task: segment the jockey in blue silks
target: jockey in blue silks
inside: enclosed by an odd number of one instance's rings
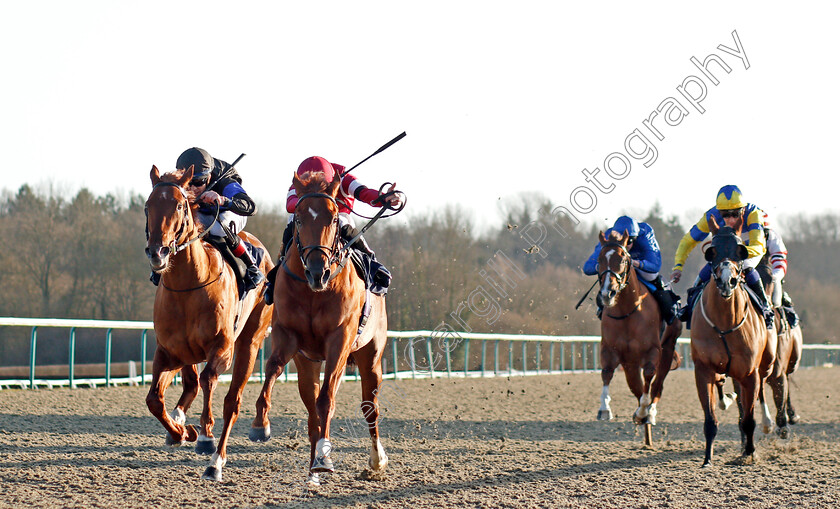
[[[676,316],[675,312],[679,299],[664,282],[659,274],[661,266],[661,252],[652,227],[646,223],[637,221],[628,216],[621,216],[615,221],[614,226],[603,233],[607,238],[612,231],[622,233],[627,232],[629,236],[628,249],[638,277],[653,286],[652,294],[659,304],[662,318],[666,323],[671,324]],[[600,241],[584,265],[583,270],[586,275],[599,275],[598,260],[602,247]],[[599,319],[603,309],[600,298],[596,298]]]

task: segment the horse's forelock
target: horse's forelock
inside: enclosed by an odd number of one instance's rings
[[[326,175],[322,172],[306,172],[298,177],[301,183],[303,192],[322,192],[331,184],[326,179]]]
[[[608,241],[617,242],[621,242],[623,239],[623,232],[619,232],[615,230],[612,230],[609,235],[607,239]]]
[[[171,183],[177,183],[183,176],[186,170],[184,168],[179,170],[175,170],[164,174],[160,176],[161,181]]]

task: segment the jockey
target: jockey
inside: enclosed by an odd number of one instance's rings
[[[212,157],[203,149],[193,147],[183,152],[177,159],[176,169],[183,170],[193,167],[193,176],[187,187],[187,191],[193,203],[199,202],[197,214],[199,222],[210,231],[204,239],[219,250],[226,261],[230,264],[239,280],[243,282],[245,292],[254,289],[264,280],[264,276],[237,234],[244,229],[248,217],[256,213],[256,205],[241,186],[242,180],[234,168],[224,161]],[[218,218],[215,222],[217,204],[219,208]]]
[[[338,218],[341,237],[346,241],[352,240],[359,233],[351,214],[356,199],[375,207],[379,207],[383,205],[380,199],[385,193],[366,187],[351,174],[341,175],[345,167],[328,161],[322,157],[314,156],[306,159],[300,164],[296,172],[299,177],[308,172],[324,172],[327,182],[332,182],[334,178],[341,177],[341,184],[339,194],[336,198],[336,202],[339,208]],[[390,272],[375,260],[375,254],[371,249],[363,236],[358,236],[352,247],[372,259],[373,282],[384,289],[389,286],[391,277]],[[285,256],[292,239],[294,228],[294,214],[299,198],[292,184],[287,195],[286,210],[290,215],[283,235],[281,251],[281,259]],[[391,194],[384,199],[390,207],[397,208],[403,203],[399,194]],[[269,286],[265,292],[266,302],[270,304],[273,281],[273,275],[269,275]],[[395,190],[395,184],[391,184],[388,192]],[[278,262],[277,267],[282,264]]]
[[[749,235],[745,243],[750,257],[743,261],[746,284],[760,300],[763,313],[768,330],[773,327],[773,312],[770,306],[758,273],[754,270],[766,252],[764,231],[761,222],[762,211],[755,205],[744,201],[740,189],[734,185],[725,185],[718,191],[715,207],[709,209],[681,240],[675,255],[675,264],[671,278],[675,283],[681,279],[684,264],[693,248],[698,244],[710,236],[710,218],[714,218],[718,225],[733,227],[741,218],[742,222],[742,235]],[[689,289],[686,306],[682,309],[680,318],[690,324],[691,311],[696,297],[702,288],[711,278],[711,263],[707,263],[700,271],[693,287]]]
[[[675,308],[679,299],[666,285],[659,273],[661,266],[661,253],[652,227],[643,222],[638,222],[628,216],[621,216],[615,221],[614,226],[603,234],[608,237],[611,231],[616,231],[622,234],[625,230],[629,235],[628,248],[637,276],[647,282],[652,283],[656,290],[652,292],[659,305],[662,317],[670,325],[676,317]],[[583,270],[586,275],[599,275],[598,260],[602,247],[600,241],[584,265]],[[600,320],[603,309],[603,305],[598,297],[596,301],[599,308],[597,314]]]
[[[787,268],[787,249],[779,232],[771,226],[767,212],[762,211],[762,224],[767,242],[767,256],[769,265],[771,270],[770,274],[774,283],[771,298],[772,306],[778,308],[783,308],[788,317],[788,321],[791,327],[795,327],[798,323],[799,318],[794,309],[793,304],[788,294],[783,291],[783,280],[786,274]]]

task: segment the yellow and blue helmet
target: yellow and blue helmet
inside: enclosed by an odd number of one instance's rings
[[[718,192],[716,200],[716,208],[719,210],[726,210],[739,209],[745,207],[746,203],[743,199],[741,190],[736,185],[725,185]]]

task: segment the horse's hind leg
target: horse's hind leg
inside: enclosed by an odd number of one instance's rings
[[[218,448],[214,450],[210,464],[202,475],[202,479],[220,481],[222,477],[222,469],[226,463],[226,447],[232,428],[237,420],[241,405],[242,393],[253,370],[255,361],[261,342],[257,341],[246,341],[250,337],[240,335],[240,339],[235,344],[235,360],[230,387],[224,399],[223,415],[224,421],[222,432],[218,444]],[[215,373],[216,378],[209,382],[215,387],[219,373]],[[209,405],[205,405],[207,410],[209,415]],[[210,437],[210,444],[212,447],[212,437]],[[204,378],[204,372],[202,372],[202,381]],[[212,415],[210,421],[212,427]]]
[[[602,391],[600,399],[600,407],[597,414],[597,420],[612,420],[613,414],[610,405],[611,398],[609,394],[609,387],[615,370],[618,365],[618,357],[616,352],[612,349],[605,347],[602,342],[600,359],[602,367],[601,373],[602,385]]]
[[[789,434],[788,421],[788,414],[789,410],[787,407],[789,400],[789,389],[787,375],[783,374],[781,376],[768,380],[773,390],[773,396],[777,411],[776,416],[776,420],[777,432],[781,438],[787,438]]]
[[[705,455],[702,467],[710,466],[712,461],[714,440],[717,434],[718,426],[714,408],[714,395],[715,375],[707,366],[700,364],[695,364],[695,379],[699,400],[704,413],[704,433],[706,441]]]
[[[199,382],[202,389],[204,406],[201,416],[201,431],[195,449],[198,454],[210,455],[216,452],[212,430],[215,423],[212,411],[212,398],[218,383],[219,374],[227,370],[230,366],[233,354],[233,347],[226,351],[214,350],[209,352],[207,362],[200,375]]]
[[[308,360],[299,355],[295,355],[294,360],[298,376],[298,390],[308,414],[307,428],[310,445],[310,455],[309,466],[313,463],[315,456],[316,444],[320,435],[319,419],[316,407],[316,399],[318,396],[320,388],[320,383],[319,379],[321,363]],[[310,471],[307,481],[311,485],[320,485],[320,480],[319,473]]]
[[[758,396],[762,414],[762,430],[764,434],[770,434],[773,430],[773,421],[770,414],[770,410],[765,398],[764,384],[762,382],[759,386]],[[775,380],[771,378],[767,380],[771,386],[775,399],[777,389],[775,385]]]
[[[795,410],[792,404],[790,394],[790,389],[788,386],[787,396],[787,400],[786,409],[788,418],[788,422],[793,425],[794,424],[798,424],[800,421],[800,417]]]
[[[179,445],[185,441],[195,441],[198,434],[192,425],[188,426],[176,421],[166,413],[165,408],[164,393],[174,377],[179,366],[176,360],[172,359],[165,351],[158,347],[155,353],[153,364],[153,373],[150,390],[146,398],[147,405],[151,414],[157,418],[169,433],[167,445]]]
[[[754,409],[761,382],[758,373],[755,372],[741,381],[740,405],[742,409],[742,415],[739,424],[742,434],[745,437],[743,455],[742,453],[743,461],[748,462],[754,460],[755,447],[754,444],[754,433],[756,426],[756,422],[754,416]]]
[[[658,403],[661,398],[664,386],[664,381],[676,360],[675,354],[677,339],[682,330],[682,322],[679,320],[675,320],[671,324],[666,326],[661,339],[662,347],[657,368],[656,375],[651,386],[651,400],[654,405]]]
[[[365,418],[371,441],[371,451],[369,465],[372,472],[376,474],[384,472],[388,463],[388,458],[380,440],[378,424],[380,413],[379,399],[382,389],[382,383],[381,350],[377,352],[376,347],[376,341],[371,341],[367,346],[353,354],[359,368],[362,388],[362,401],[360,405],[361,411]]]
[[[647,422],[655,426],[657,412],[656,405],[652,397],[652,390],[653,380],[657,373],[658,367],[657,356],[660,352],[659,349],[654,349],[645,357],[642,369],[643,385],[642,394],[639,400],[639,405],[634,414],[634,420],[638,425]],[[670,369],[670,363],[667,368]]]

